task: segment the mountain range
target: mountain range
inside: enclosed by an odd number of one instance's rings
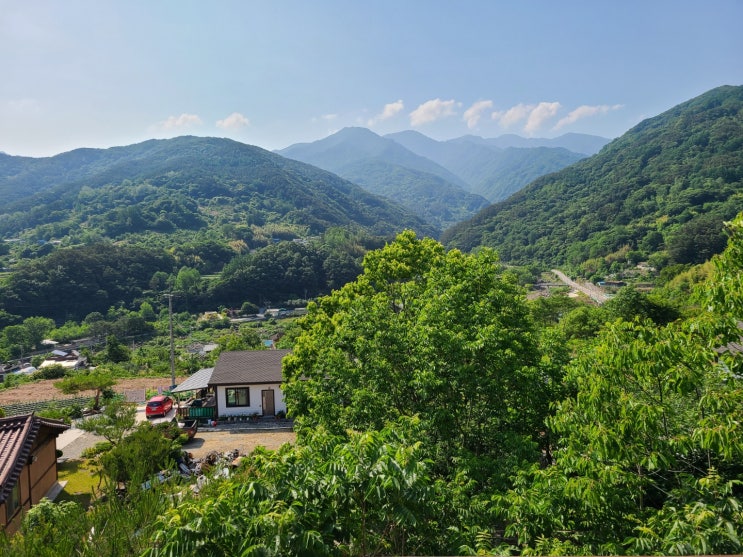
[[[458,224],[446,231],[441,239],[447,246],[469,250],[481,246],[490,246],[498,250],[503,260],[513,263],[541,263],[549,265],[577,265],[596,258],[618,258],[634,250],[639,258],[664,253],[657,263],[694,263],[703,261],[724,247],[723,223],[743,210],[743,86],[722,86],[679,105],[657,116],[643,121],[602,149],[599,153],[552,174],[539,178],[507,199],[488,207],[470,220]]]
[[[515,147],[508,145],[532,142],[507,136],[491,140],[471,136],[440,142],[411,131],[382,137],[362,128],[347,128],[321,141],[289,147],[279,154],[226,139],[183,137],[108,149],[81,149],[42,159],[0,155],[0,237],[32,242],[59,239],[63,245],[87,244],[104,239],[168,247],[177,244],[190,234],[200,234],[225,244],[242,243],[244,249],[264,246],[277,238],[292,238],[322,233],[332,227],[345,227],[386,238],[407,227],[422,235],[438,237],[442,227],[455,223],[439,237],[447,246],[468,250],[483,246],[493,246],[506,262],[577,266],[592,260],[655,256],[657,264],[697,262],[719,251],[724,244],[723,223],[743,209],[743,87],[722,86],[646,120],[602,147],[602,138],[563,136],[561,144],[599,152],[587,157],[549,140],[551,146]],[[473,191],[475,183],[494,185],[496,171],[506,168],[530,183],[493,205]],[[350,180],[287,156],[307,159],[347,175]]]
[[[594,151],[610,141],[603,138],[573,134],[550,140],[524,139],[513,136],[491,139],[469,136],[441,142],[412,131],[403,132],[382,137],[365,128],[345,128],[330,136],[311,143],[296,144],[278,151],[281,155],[326,169],[362,186],[371,192],[395,200],[431,223],[444,229],[470,217],[492,202],[504,199],[539,176],[562,168],[587,156],[556,145],[580,145],[583,150]],[[517,143],[525,147],[517,148],[510,146]]]

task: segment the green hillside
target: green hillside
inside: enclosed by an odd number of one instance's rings
[[[56,239],[65,244],[83,243],[104,238],[119,240],[139,235],[160,235],[160,244],[179,243],[178,237],[184,231],[210,230],[225,241],[266,242],[279,231],[294,236],[317,234],[333,226],[349,226],[377,235],[389,235],[405,228],[412,228],[425,235],[436,235],[436,229],[397,205],[370,194],[359,187],[330,173],[280,156],[262,149],[225,139],[188,137],[166,140],[152,140],[140,144],[103,150],[81,149],[49,158],[38,159],[3,156],[0,160],[0,194],[6,201],[0,215],[0,237],[18,237],[42,241]]]
[[[726,240],[721,231],[723,221],[731,219],[743,209],[743,86],[722,86],[677,106],[656,117],[645,120],[605,147],[600,153],[553,174],[540,178],[507,200],[489,207],[470,220],[445,231],[442,240],[447,246],[470,250],[481,245],[497,248],[504,261],[515,263],[540,262],[552,265],[577,265],[591,258],[604,257],[619,250],[636,250],[641,258],[656,254],[658,262],[692,263],[702,261],[723,249]]]
[[[467,192],[436,175],[377,159],[369,159],[344,166],[338,170],[338,174],[376,194],[396,201],[424,220],[442,229],[446,228],[471,217],[489,204],[487,199],[479,195]]]

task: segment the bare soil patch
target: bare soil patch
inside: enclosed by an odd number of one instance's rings
[[[210,431],[205,428],[199,430],[195,437],[183,445],[182,449],[191,454],[192,458],[197,459],[203,458],[209,453],[213,451],[221,454],[236,450],[242,455],[247,455],[259,446],[272,450],[278,449],[282,445],[286,443],[294,443],[296,436],[295,432],[281,431],[232,432],[224,431]]]
[[[17,403],[59,399],[67,397],[59,389],[53,386],[60,380],[46,380],[26,383],[7,389],[0,389],[0,406]],[[120,379],[113,388],[115,392],[123,393],[130,390],[147,389],[157,390],[158,388],[165,389],[170,385],[170,377],[150,377],[148,378],[136,378]],[[94,391],[81,393],[82,396],[94,396]]]

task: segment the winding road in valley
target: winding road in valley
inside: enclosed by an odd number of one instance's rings
[[[581,292],[592,299],[598,304],[602,304],[608,300],[609,296],[598,287],[590,283],[583,282],[581,283],[574,281],[562,272],[556,269],[552,269],[551,272],[557,276],[559,280],[572,288]]]

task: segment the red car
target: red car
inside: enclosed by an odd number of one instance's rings
[[[160,415],[164,416],[173,408],[173,400],[168,396],[161,395],[159,396],[153,396],[147,403],[145,411],[146,417],[149,418],[153,416]]]

